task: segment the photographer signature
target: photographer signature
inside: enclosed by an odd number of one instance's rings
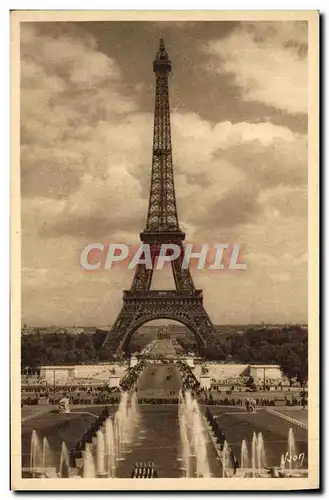
[[[282,458],[282,464],[285,465],[286,463],[290,464],[293,462],[295,462],[300,461],[299,465],[301,468],[305,457],[305,453],[300,453],[299,455],[295,454],[293,455],[288,452],[286,452],[286,453]]]

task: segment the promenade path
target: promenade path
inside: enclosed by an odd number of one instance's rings
[[[153,461],[157,466],[159,477],[177,478],[184,477],[183,463],[181,459],[182,453],[178,415],[178,404],[168,404],[148,405],[140,404],[140,421],[136,437],[130,447],[129,452],[125,455],[125,459],[120,463],[117,472],[117,477],[129,477],[136,462],[147,461]],[[142,374],[137,387],[138,398],[166,398],[174,395],[177,399],[181,383],[179,373],[175,364],[148,364]],[[207,441],[207,452],[211,474],[215,477],[220,477],[222,473],[221,465],[216,451],[206,430],[205,437]]]

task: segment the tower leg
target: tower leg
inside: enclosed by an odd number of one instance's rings
[[[132,291],[132,299],[124,299],[124,304],[111,331],[108,334],[104,343],[113,356],[122,356],[133,333],[145,323],[158,319],[165,319],[179,322],[184,325],[195,335],[198,345],[200,353],[208,357],[216,359],[220,351],[214,327],[202,304],[202,299],[188,296],[183,297],[179,293],[169,291],[167,292],[154,292],[155,295],[151,296],[147,294],[136,296]]]

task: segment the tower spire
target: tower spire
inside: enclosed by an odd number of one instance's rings
[[[156,231],[166,233],[174,231],[181,234],[181,239],[184,239],[185,234],[180,231],[178,221],[174,183],[172,155],[170,115],[168,74],[171,70],[171,62],[166,50],[163,37],[161,37],[155,59],[153,63],[153,68],[156,78],[155,109],[154,120],[153,146],[151,184],[148,213],[147,217],[146,230],[140,235],[143,241],[149,240],[147,233]]]
[[[165,44],[163,35],[161,35],[159,43],[159,46],[158,51],[156,57],[158,59],[168,59],[168,54],[165,47]]]
[[[171,70],[171,62],[169,59],[168,53],[166,49],[164,40],[163,36],[161,36],[159,42],[159,44],[155,59],[153,63],[153,69],[156,74],[157,75],[169,73]]]

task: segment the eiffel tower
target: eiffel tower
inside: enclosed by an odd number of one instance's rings
[[[152,268],[156,258],[159,254],[161,244],[177,244],[181,250],[180,256],[171,263],[176,290],[150,290],[153,272],[143,264],[137,264],[131,289],[123,292],[123,306],[112,328],[108,333],[104,344],[115,357],[121,356],[126,349],[131,337],[136,330],[145,323],[157,319],[168,319],[177,321],[183,324],[192,331],[196,339],[200,354],[205,356],[214,355],[218,346],[214,327],[203,305],[202,290],[195,288],[189,269],[183,269],[182,264],[184,253],[183,241],[185,237],[179,226],[176,203],[174,183],[171,138],[168,75],[171,70],[171,64],[165,46],[163,38],[161,38],[158,50],[152,67],[156,77],[156,86],[152,166],[150,194],[146,228],[140,235],[141,241],[150,245],[150,250],[152,261]]]

